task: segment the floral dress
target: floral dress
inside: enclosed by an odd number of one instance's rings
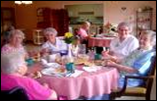
[[[26,55],[27,54],[26,51],[22,45],[21,44],[18,48],[8,45],[10,44],[7,44],[3,46],[1,50],[1,54],[5,55],[6,54],[14,53],[15,52],[19,52],[21,54]]]

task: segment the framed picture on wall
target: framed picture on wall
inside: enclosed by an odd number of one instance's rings
[[[38,8],[37,11],[37,16],[42,16],[43,14],[43,8]]]

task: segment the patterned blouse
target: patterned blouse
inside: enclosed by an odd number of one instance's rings
[[[150,66],[152,62],[152,58],[155,54],[156,56],[156,51],[152,49],[146,50],[138,49],[134,51],[129,55],[129,56],[125,58],[123,62],[121,64],[126,66],[131,67],[137,70],[139,72],[133,73],[129,73],[122,71],[120,72],[119,87],[123,87],[124,83],[125,75],[139,76],[143,75],[147,75],[148,72],[150,68]],[[143,83],[143,81],[138,79],[129,79],[127,82],[127,87],[134,87],[139,85]]]
[[[18,52],[25,55],[26,53],[26,51],[22,45],[21,44],[18,48],[8,45],[10,44],[7,44],[3,46],[1,50],[1,54],[7,54],[15,52]]]

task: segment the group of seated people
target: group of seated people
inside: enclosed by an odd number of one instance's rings
[[[1,52],[1,86],[1,90],[8,90],[18,86],[19,87],[21,87],[25,89],[29,98],[29,100],[37,100],[35,99],[42,100],[57,100],[57,95],[55,91],[50,88],[49,87],[45,82],[45,84],[41,84],[34,79],[26,76],[25,75],[27,72],[27,67],[28,69],[25,59],[26,59],[28,55],[22,44],[22,42],[24,38],[24,34],[21,30],[15,29],[10,32],[9,39],[9,43],[6,44],[2,47]]]
[[[156,32],[155,32],[151,30],[144,30],[142,31],[140,36],[138,39],[134,36],[130,34],[131,30],[131,28],[129,24],[125,22],[123,22],[119,24],[117,28],[118,30],[118,37],[112,40],[110,44],[110,51],[106,51],[102,52],[103,56],[106,57],[111,58],[109,59],[113,61],[107,61],[106,66],[113,67],[117,68],[119,70],[120,76],[119,80],[118,85],[120,88],[123,87],[124,83],[124,79],[125,75],[134,75],[138,76],[143,75],[147,75],[148,70],[149,71],[151,63],[152,63],[152,57],[155,56],[156,56]],[[131,79],[127,81],[127,87],[132,87],[141,85],[143,81],[132,79]]]
[[[55,91],[50,88],[49,87],[46,83],[42,85],[43,84],[38,83],[35,79],[27,77],[27,76],[24,75],[27,73],[27,65],[25,60],[30,57],[29,56],[29,55],[22,44],[24,38],[25,38],[24,34],[21,30],[17,29],[12,29],[9,34],[9,38],[8,43],[5,44],[1,49],[1,90],[6,90],[19,86],[25,89],[27,93],[30,100],[38,99],[39,100],[50,99],[52,100],[57,99],[57,95]],[[53,28],[46,28],[43,32],[47,40],[42,46],[41,51],[41,53],[48,53],[52,54],[57,52],[57,53],[61,51],[62,50],[67,50],[68,46],[64,41],[56,37],[57,35],[57,31]],[[76,43],[80,43],[77,37],[76,39]],[[77,44],[76,45],[77,48]]]
[[[151,62],[151,60],[152,56],[156,55],[156,32],[149,30],[143,30],[140,35],[139,40],[137,38],[130,34],[131,30],[131,29],[128,23],[124,22],[123,22],[118,25],[118,37],[112,40],[110,44],[110,50],[108,51],[103,51],[102,54],[105,57],[107,57],[111,59],[105,62],[106,66],[118,69],[120,74],[119,83],[119,87],[122,87],[124,82],[124,76],[127,75],[146,75],[149,69]],[[27,72],[27,66],[25,60],[27,57],[28,59],[28,54],[24,48],[22,44],[23,39],[25,38],[24,34],[21,30],[15,29],[14,29],[10,31],[8,43],[4,45],[1,49],[1,90],[7,90],[17,86],[19,86],[25,89],[28,95],[30,100],[39,99],[37,100],[54,99],[52,100],[57,99],[57,93],[53,90],[45,83],[46,84],[41,84],[34,79],[26,76],[25,75]],[[51,28],[46,28],[43,32],[47,40],[42,46],[42,50],[41,50],[43,53],[48,52],[52,54],[53,53],[63,50],[67,50],[67,44],[62,40],[56,37],[57,35],[57,31],[53,28],[49,27]],[[84,24],[89,26],[83,27],[79,30],[79,35],[83,38],[84,38],[86,42],[88,38],[86,31],[90,25],[88,24],[90,23],[84,23]],[[128,83],[128,87],[141,85],[142,81],[136,80],[129,80]],[[81,40],[79,37],[78,43],[79,45]],[[83,32],[85,34],[80,34]]]

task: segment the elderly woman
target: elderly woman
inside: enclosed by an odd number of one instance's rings
[[[82,23],[81,27],[77,30],[77,34],[80,38],[81,44],[85,44],[87,49],[88,45],[88,38],[89,36],[88,31],[91,25],[90,22],[86,21]],[[86,48],[86,54],[88,52]]]
[[[82,40],[86,40],[88,36],[87,30],[88,31],[91,25],[90,22],[86,21],[82,23],[82,25],[77,32],[77,33],[81,38]]]
[[[110,50],[109,54],[117,57],[121,57],[122,59],[127,56],[133,51],[139,47],[139,43],[137,38],[130,34],[131,30],[131,28],[129,24],[125,22],[123,22],[119,24],[117,30],[118,28],[118,36],[117,38],[112,40],[110,44]]]
[[[1,54],[9,54],[16,51],[17,52],[24,54],[22,55],[27,55],[27,54],[22,44],[24,38],[25,38],[24,34],[21,30],[15,29],[16,30],[11,30],[10,34],[9,35],[9,43],[4,45],[1,50]]]
[[[59,39],[56,37],[58,33],[57,32],[54,28],[48,27],[50,28],[46,28],[43,32],[47,40],[47,42],[42,45],[42,49],[43,51],[47,51],[47,50],[51,52],[52,53],[60,52],[62,50],[67,50],[67,45],[64,41]]]
[[[144,30],[146,31],[142,31],[142,33],[139,39],[139,41],[140,45],[138,49],[137,49],[131,53],[130,54],[129,56],[123,59],[123,61],[118,64],[114,62],[110,61],[107,62],[107,66],[115,67],[116,68],[120,71],[121,75],[119,81],[119,87],[122,87],[124,83],[124,76],[127,75],[147,75],[147,71],[148,72],[150,68],[149,68],[151,64],[151,60],[154,55],[156,55],[156,51],[153,47],[156,43],[156,32],[154,32],[150,30]],[[137,86],[141,84],[142,82],[143,81],[132,79],[131,79],[127,81],[129,83],[127,83],[128,85],[126,86],[130,87]]]
[[[40,84],[35,80],[31,78],[24,76],[27,71],[27,67],[23,57],[19,52],[13,52],[9,54],[1,54],[1,90],[9,90],[15,87],[21,87],[25,89],[27,94],[29,98],[29,100],[56,100],[57,98],[56,92],[51,89],[47,86],[43,86]]]

